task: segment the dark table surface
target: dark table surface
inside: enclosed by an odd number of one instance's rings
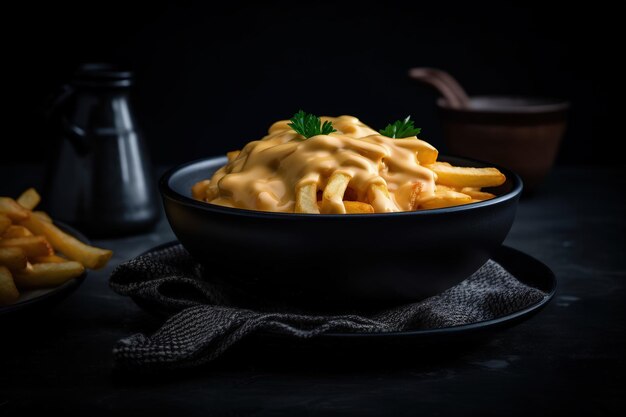
[[[133,302],[112,292],[108,287],[108,275],[117,264],[174,237],[164,219],[153,233],[111,240],[95,240],[96,244],[113,249],[115,255],[105,270],[92,272],[76,292],[50,310],[28,317],[13,316],[0,321],[0,415],[26,415],[35,410],[61,410],[70,415],[127,414],[150,410],[159,414],[253,416],[292,415],[465,415],[605,415],[624,407],[626,241],[625,205],[626,178],[618,168],[568,168],[556,168],[540,191],[521,202],[515,223],[505,243],[529,254],[551,266],[559,280],[557,295],[543,311],[526,321],[472,344],[455,340],[433,349],[412,344],[388,346],[374,350],[362,345],[334,350],[332,346],[316,350],[264,345],[260,340],[241,345],[214,363],[192,372],[141,377],[114,371],[111,350],[117,339],[139,332],[148,333],[158,328],[160,321],[143,312]],[[29,185],[40,186],[41,170],[36,167],[1,166],[0,195],[16,194]]]

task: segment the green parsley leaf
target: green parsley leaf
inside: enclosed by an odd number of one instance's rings
[[[405,138],[418,135],[421,131],[421,128],[415,128],[412,120],[410,120],[410,116],[408,116],[403,120],[396,120],[393,124],[389,124],[383,129],[379,131],[382,135],[392,138]]]
[[[320,118],[314,115],[306,113],[300,109],[290,120],[291,123],[288,124],[294,131],[308,139],[309,138],[318,135],[326,135],[337,131],[333,127],[331,122],[327,121],[322,124]]]

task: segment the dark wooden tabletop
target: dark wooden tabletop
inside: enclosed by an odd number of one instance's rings
[[[474,343],[452,340],[434,350],[412,345],[371,349],[361,344],[340,354],[331,346],[312,350],[263,345],[262,339],[241,345],[216,362],[193,372],[144,376],[131,375],[114,370],[111,351],[117,339],[139,332],[148,333],[158,328],[160,321],[139,309],[131,300],[117,295],[108,288],[108,274],[119,263],[174,237],[165,220],[150,234],[94,242],[114,250],[115,256],[105,270],[90,273],[78,291],[52,308],[27,317],[13,316],[0,320],[0,416],[29,415],[33,411],[62,411],[68,415],[133,414],[149,410],[156,414],[253,416],[362,415],[422,416],[427,415],[606,415],[624,407],[625,352],[626,224],[624,220],[626,177],[618,168],[569,168],[557,168],[537,194],[522,200],[515,223],[505,243],[543,261],[553,269],[559,280],[557,295],[543,311],[528,320]],[[1,166],[0,195],[16,194],[27,186],[40,185],[41,169],[23,166]]]

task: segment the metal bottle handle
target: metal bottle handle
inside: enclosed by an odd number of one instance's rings
[[[65,116],[61,115],[60,120],[60,126],[61,132],[70,142],[74,147],[77,153],[81,155],[85,155],[91,150],[91,146],[87,139],[85,131],[79,127],[69,122]],[[60,87],[60,92],[56,94],[47,107],[45,114],[46,119],[50,125],[51,124],[55,115],[63,104],[75,93],[75,89],[71,85],[65,84]]]

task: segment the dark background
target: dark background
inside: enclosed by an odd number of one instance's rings
[[[97,1],[62,5],[52,3],[36,7],[27,2],[6,17],[20,20],[22,32],[12,34],[6,50],[9,74],[5,87],[5,96],[10,102],[0,162],[43,162],[51,145],[51,135],[44,127],[41,110],[47,97],[70,76],[80,62],[108,61],[131,67],[137,74],[135,107],[155,161],[164,165],[224,153],[262,136],[273,120],[288,118],[300,108],[313,113],[328,115],[353,114],[377,129],[395,119],[410,114],[423,129],[421,137],[445,151],[435,105],[436,93],[408,78],[406,70],[417,65],[443,68],[458,78],[470,94],[509,94],[546,96],[566,99],[572,103],[568,129],[557,161],[562,164],[594,164],[619,161],[617,153],[606,153],[599,117],[606,111],[607,91],[594,84],[592,69],[596,62],[592,46],[601,33],[586,26],[595,20],[592,8],[548,8],[547,3],[509,2],[412,2],[407,5],[391,2],[337,4],[333,2],[254,4],[227,2],[218,8],[207,4],[187,2],[182,3]]]

